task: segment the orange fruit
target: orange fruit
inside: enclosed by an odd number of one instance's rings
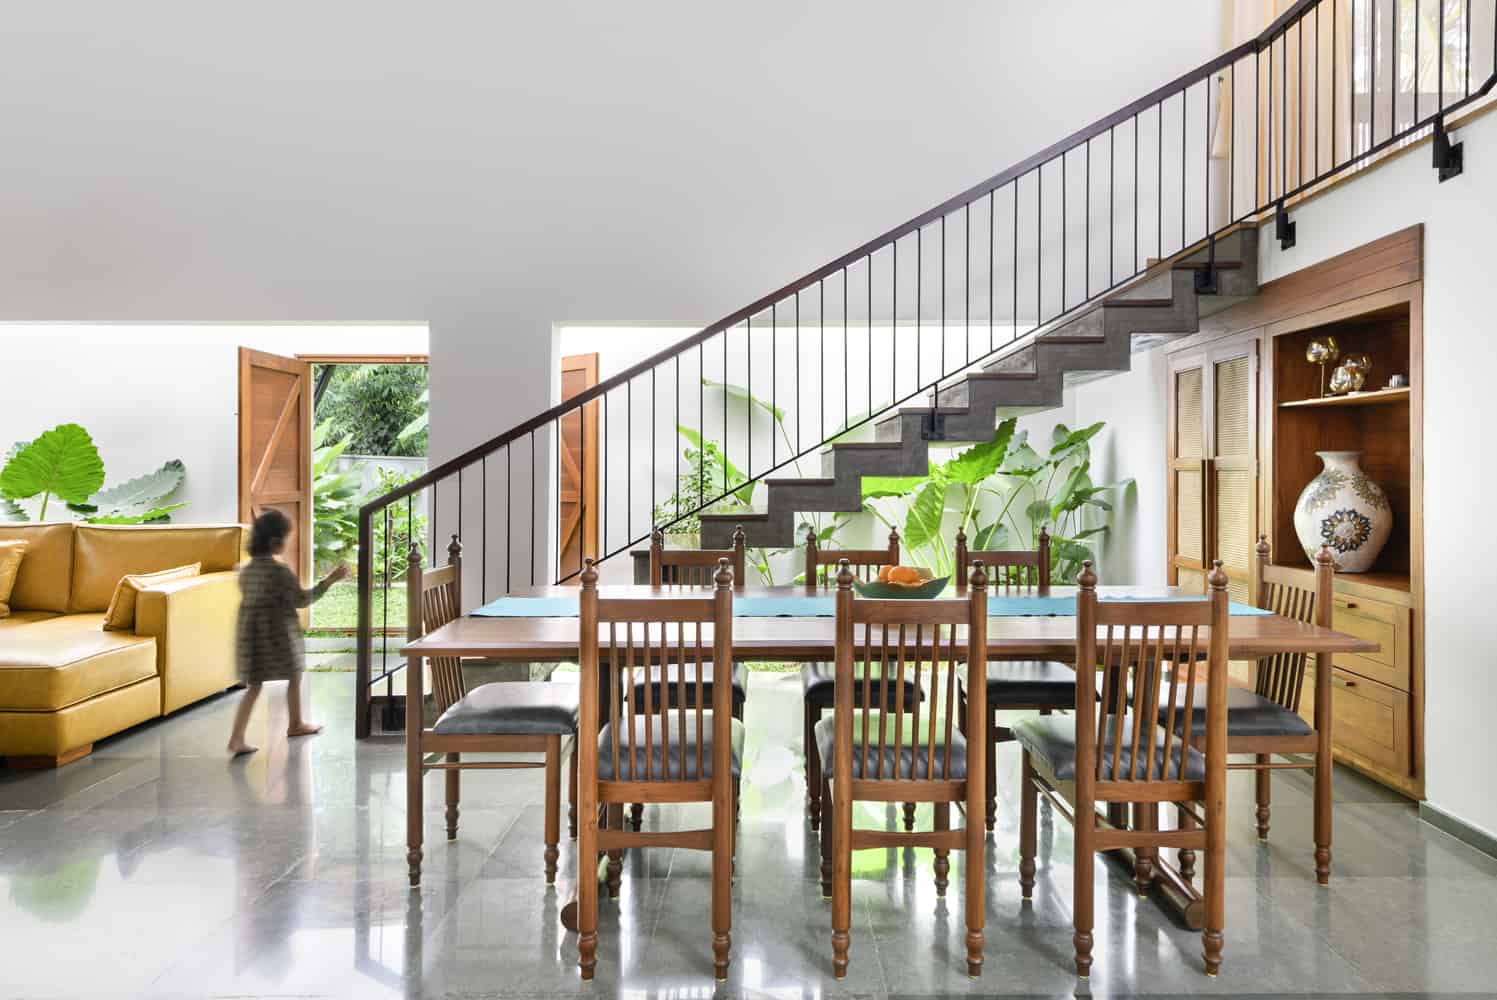
[[[879,569],[877,578],[879,582],[889,582],[891,572],[894,567],[890,566],[884,566]]]
[[[897,566],[890,571],[888,582],[901,585],[912,585],[921,583],[923,579],[919,570],[913,567]]]

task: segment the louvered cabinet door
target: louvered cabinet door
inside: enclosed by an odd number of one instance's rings
[[[1206,426],[1204,415],[1206,368],[1204,358],[1197,356],[1173,359],[1170,374],[1169,429],[1168,458],[1170,503],[1169,512],[1169,581],[1188,590],[1204,592],[1207,551],[1206,462]]]
[[[1187,590],[1205,593],[1205,573],[1213,560],[1222,559],[1229,581],[1229,596],[1244,603],[1252,599],[1253,562],[1257,525],[1257,335],[1171,357],[1168,431],[1169,503],[1169,581]]]

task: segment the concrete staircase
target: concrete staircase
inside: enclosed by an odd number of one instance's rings
[[[1218,239],[1214,249],[1214,266],[1207,268],[1213,252],[1204,247],[1154,267],[1132,285],[1000,351],[980,365],[944,380],[933,406],[902,407],[875,422],[872,440],[839,440],[821,450],[822,476],[813,478],[768,478],[760,493],[765,502],[761,510],[700,515],[704,548],[728,548],[735,525],[743,524],[749,546],[786,548],[799,543],[795,530],[802,514],[813,512],[854,512],[862,509],[862,477],[926,475],[931,441],[925,434],[935,411],[941,436],[933,442],[939,446],[988,441],[1003,418],[1060,407],[1065,387],[1130,370],[1132,354],[1199,331],[1200,319],[1257,293],[1257,228],[1246,225]],[[1214,288],[1197,289],[1199,278],[1214,279]]]

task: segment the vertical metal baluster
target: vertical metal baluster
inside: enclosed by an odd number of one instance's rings
[[[1439,0],[1437,12],[1438,21],[1437,36],[1438,45],[1436,54],[1437,68],[1437,92],[1436,113],[1437,117],[1444,109],[1444,79],[1443,72],[1444,64],[1445,38],[1444,29],[1445,25],[1444,12],[1445,5],[1444,0]]]
[[[1067,247],[1068,155],[1064,152],[1059,157],[1062,171],[1060,200],[1061,204],[1061,228],[1060,299],[1058,315],[1065,314],[1067,306],[1067,284],[1068,270]]]
[[[1037,188],[1037,246],[1036,251],[1037,269],[1036,284],[1037,292],[1035,329],[1038,330],[1043,321],[1042,255],[1043,251],[1043,171],[1044,163],[1036,166]]]
[[[1205,106],[1203,112],[1203,126],[1204,160],[1203,164],[1204,192],[1203,196],[1204,214],[1203,237],[1208,236],[1211,232],[1210,182],[1211,142],[1211,112],[1210,97],[1212,77],[1208,75],[1205,81]],[[1220,97],[1220,88],[1217,95]]]
[[[1350,53],[1348,112],[1349,116],[1349,141],[1348,160],[1355,160],[1357,153],[1355,84],[1355,72],[1357,64],[1356,0],[1349,0],[1351,7],[1349,14],[1349,36],[1348,40]],[[1417,79],[1418,0],[1416,0],[1416,33],[1416,77]],[[1417,107],[1417,81],[1416,83],[1416,109]],[[1444,0],[1436,0],[1442,4]]]
[[[1084,209],[1084,292],[1083,301],[1090,301],[1090,171],[1092,138],[1087,138],[1085,148]]]
[[[1180,248],[1182,252],[1186,245],[1186,238],[1187,172],[1187,141],[1188,103],[1187,99],[1188,87],[1181,90],[1181,189]]]
[[[994,327],[995,293],[996,270],[995,263],[996,244],[995,239],[995,209],[994,190],[990,190],[987,194],[989,214],[989,354],[995,349]]]
[[[1227,224],[1234,224],[1237,220],[1235,209],[1235,168],[1236,150],[1235,146],[1236,128],[1235,106],[1237,101],[1236,74],[1236,59],[1230,65],[1228,96],[1224,99],[1228,102],[1227,117],[1231,125],[1227,140],[1229,171],[1229,210],[1227,214]],[[1317,56],[1318,54],[1318,36],[1317,38]]]
[[[633,379],[629,378],[625,383],[626,389],[626,478],[625,501],[626,508],[625,529],[625,545],[632,544],[632,385]],[[725,429],[724,440],[724,452],[727,448],[727,438]]]
[[[1163,180],[1163,162],[1162,158],[1163,134],[1163,99],[1157,105],[1157,153],[1156,157],[1157,175],[1156,199],[1157,215],[1157,243],[1156,252],[1158,260],[1163,260],[1162,227],[1162,220],[1163,202],[1162,198]]]
[[[1133,172],[1132,177],[1133,199],[1133,219],[1132,232],[1133,250],[1130,276],[1140,271],[1139,248],[1140,215],[1139,204],[1140,177],[1139,160],[1140,137],[1139,126],[1139,113],[1133,115]],[[1114,287],[1117,283],[1112,269],[1115,258],[1110,251],[1109,287]],[[1110,201],[1112,197],[1112,186],[1115,182],[1115,175],[1110,164]]]
[[[1297,53],[1296,114],[1298,133],[1297,164],[1297,187],[1304,186],[1304,149],[1303,136],[1304,130],[1303,87],[1303,39],[1304,21],[1302,17],[1297,23]],[[1286,36],[1286,55],[1287,53],[1287,34]]]
[[[843,267],[842,272],[842,285],[843,297],[842,310],[844,358],[843,363],[844,385],[844,418],[843,427],[846,428],[850,422],[850,378],[849,374],[850,364],[848,307],[849,296],[847,267]]]
[[[604,554],[608,554],[610,550],[608,544],[609,523],[607,504],[611,491],[608,487],[610,483],[611,450],[607,448],[606,441],[609,428],[608,403],[611,392],[605,392],[601,398],[602,405],[601,410],[603,446],[601,450],[603,459],[603,477],[604,488],[600,490],[602,509],[600,513],[602,522],[602,546]]]
[[[555,440],[556,462],[556,502],[555,509],[559,540],[560,528],[560,503],[562,488],[562,430],[559,417],[553,420],[553,435]],[[555,547],[556,572],[553,576],[553,583],[559,583],[561,575],[560,554],[560,544]]]
[[[534,551],[534,540],[536,536],[535,523],[535,494],[537,469],[535,435],[532,430],[530,434],[531,456],[529,536],[528,554],[530,567],[531,587],[535,586],[535,579],[536,563]],[[435,490],[433,495],[435,501]]]
[[[923,335],[923,228],[917,228],[915,234],[917,238],[916,251],[916,269],[917,273],[915,310],[916,370],[915,388],[918,393],[922,385]]]
[[[1282,196],[1288,196],[1289,190],[1287,175],[1287,147],[1289,134],[1289,122],[1287,102],[1288,85],[1287,74],[1288,44],[1286,26],[1281,36],[1282,51],[1281,56],[1281,102],[1282,130],[1280,146],[1281,161],[1280,190]]]
[[[777,356],[777,303],[771,304],[771,412],[777,411],[777,383],[778,379]],[[770,435],[771,441],[771,469],[777,465],[777,437],[772,426]]]
[[[1377,0],[1370,0],[1369,39],[1369,149],[1376,145],[1375,124],[1377,71],[1378,65],[1376,61],[1378,9]],[[1443,0],[1440,7],[1443,11]]]
[[[459,467],[457,474],[457,533],[460,539],[464,537],[463,530],[463,467]]]
[[[964,328],[964,363],[970,364],[971,359],[971,312],[970,289],[970,252],[971,248],[970,237],[970,201],[964,207],[964,303],[965,309]]]
[[[699,407],[698,414],[700,430],[704,437],[706,433],[704,396],[705,376],[704,342],[698,344],[698,371]],[[699,448],[698,453],[698,494],[699,501],[705,497],[705,457]]]
[[[1471,91],[1470,81],[1471,61],[1471,0],[1465,0],[1463,12],[1463,24],[1465,36],[1463,55],[1465,84],[1464,85],[1465,95],[1469,98]]]
[[[651,403],[649,424],[651,433],[650,452],[650,499],[649,520],[653,529],[656,498],[656,479],[657,411],[656,376],[657,366],[652,366],[650,371],[651,377],[651,386],[650,393]]]
[[[896,237],[892,245],[891,290],[892,303],[891,308],[891,406],[898,399],[897,388],[898,355],[897,314],[898,272],[897,268],[898,252],[898,238]]]
[[[939,317],[941,333],[938,374],[935,380],[937,387],[933,402],[938,405],[939,382],[946,372],[946,316],[947,294],[946,261],[947,242],[946,235],[946,214],[941,216],[940,233],[941,243],[940,266],[940,312]]]
[[[487,474],[486,470],[487,454],[481,458],[481,519],[480,532],[481,536],[480,547],[480,587],[481,603],[487,603],[487,577],[486,566],[487,544],[487,503],[486,499],[487,485]],[[585,467],[585,452],[584,454],[584,469]]]
[[[681,394],[680,371],[681,354],[677,353],[674,358],[674,364],[675,370],[674,427],[680,427],[680,400]],[[675,514],[678,521],[681,517],[680,494],[679,489],[673,489],[675,500]],[[673,457],[673,469],[675,473],[672,478],[672,486],[676,485],[680,473],[678,461]],[[673,433],[672,438],[673,453],[677,440],[677,435]]]
[[[825,292],[823,279],[818,280],[819,305],[818,310],[818,368],[820,384],[818,429],[817,437],[818,441],[826,438],[825,423],[825,394],[826,390],[825,369]]]
[[[392,534],[392,519],[389,505],[384,508],[384,546],[381,624],[381,658],[380,671],[386,680],[386,698],[393,697],[393,682],[391,678],[388,657],[388,602],[391,577],[391,563],[389,555],[390,541]],[[406,521],[408,542],[416,542],[409,514]],[[410,510],[408,496],[408,511]]]
[[[795,399],[796,421],[796,456],[802,455],[801,424],[801,397],[800,378],[801,356],[800,327],[800,293],[798,289],[795,293]]]
[[[1255,50],[1254,99],[1254,125],[1253,136],[1254,162],[1253,166],[1254,206],[1248,213],[1250,216],[1257,206],[1264,204],[1262,184],[1262,164],[1260,135],[1262,131],[1261,112],[1263,103],[1262,86],[1263,75],[1260,51]]]
[[[1393,0],[1391,11],[1392,21],[1392,37],[1390,103],[1389,121],[1390,125],[1390,137],[1398,132],[1397,100],[1399,88],[1398,60],[1401,43],[1398,15],[1399,0]],[[1318,68],[1318,40],[1319,24],[1318,15],[1319,9],[1317,5],[1317,36],[1316,55]],[[1318,95],[1318,75],[1317,77],[1317,97]]]
[[[1018,319],[1018,251],[1019,206],[1018,189],[1019,177],[1012,180],[1013,200],[1013,217],[1012,222],[1013,240],[1012,263],[1012,295],[1013,299],[1012,314],[1012,325],[1010,333],[1010,342],[1017,338]]]
[[[872,253],[865,257],[867,276],[867,351],[868,379],[867,410],[870,416],[874,413],[873,392],[872,342],[873,286]]]
[[[750,480],[754,479],[752,447],[753,427],[752,397],[752,316],[746,318],[746,356],[747,372],[745,389],[748,397],[745,401],[747,428],[747,475]]]
[[[506,476],[506,532],[505,575],[505,593],[512,593],[512,522],[514,506],[512,492],[512,445],[505,445]]]
[[[729,445],[729,401],[726,389],[728,381],[728,329],[724,329],[721,333],[723,345],[722,391],[723,397],[723,488],[722,495],[726,497],[728,490],[728,474],[727,470]]]

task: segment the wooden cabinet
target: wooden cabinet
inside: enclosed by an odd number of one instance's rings
[[[1311,563],[1293,531],[1293,509],[1300,493],[1322,467],[1316,451],[1361,451],[1363,470],[1387,492],[1394,512],[1393,532],[1370,572],[1336,576],[1333,627],[1378,643],[1377,652],[1335,656],[1332,689],[1336,758],[1412,797],[1422,797],[1424,704],[1422,510],[1422,230],[1416,226],[1264,285],[1258,296],[1202,320],[1202,332],[1170,348],[1169,443],[1169,578],[1194,587],[1212,557],[1227,560],[1235,599],[1244,597],[1230,562],[1240,558],[1243,539],[1267,534],[1275,564],[1303,569],[1308,583]],[[1354,397],[1323,398],[1319,370],[1304,359],[1310,340],[1334,336],[1342,353],[1368,353],[1374,366],[1369,390]],[[1246,442],[1250,454],[1239,454],[1229,442],[1244,440],[1222,432],[1236,396],[1223,388],[1232,358],[1250,359],[1256,383],[1244,406],[1254,416],[1256,431]],[[1235,501],[1233,472],[1255,469],[1253,502]],[[1305,718],[1313,718],[1314,668],[1307,670],[1300,706]],[[1408,375],[1408,387],[1379,390],[1394,373]]]

